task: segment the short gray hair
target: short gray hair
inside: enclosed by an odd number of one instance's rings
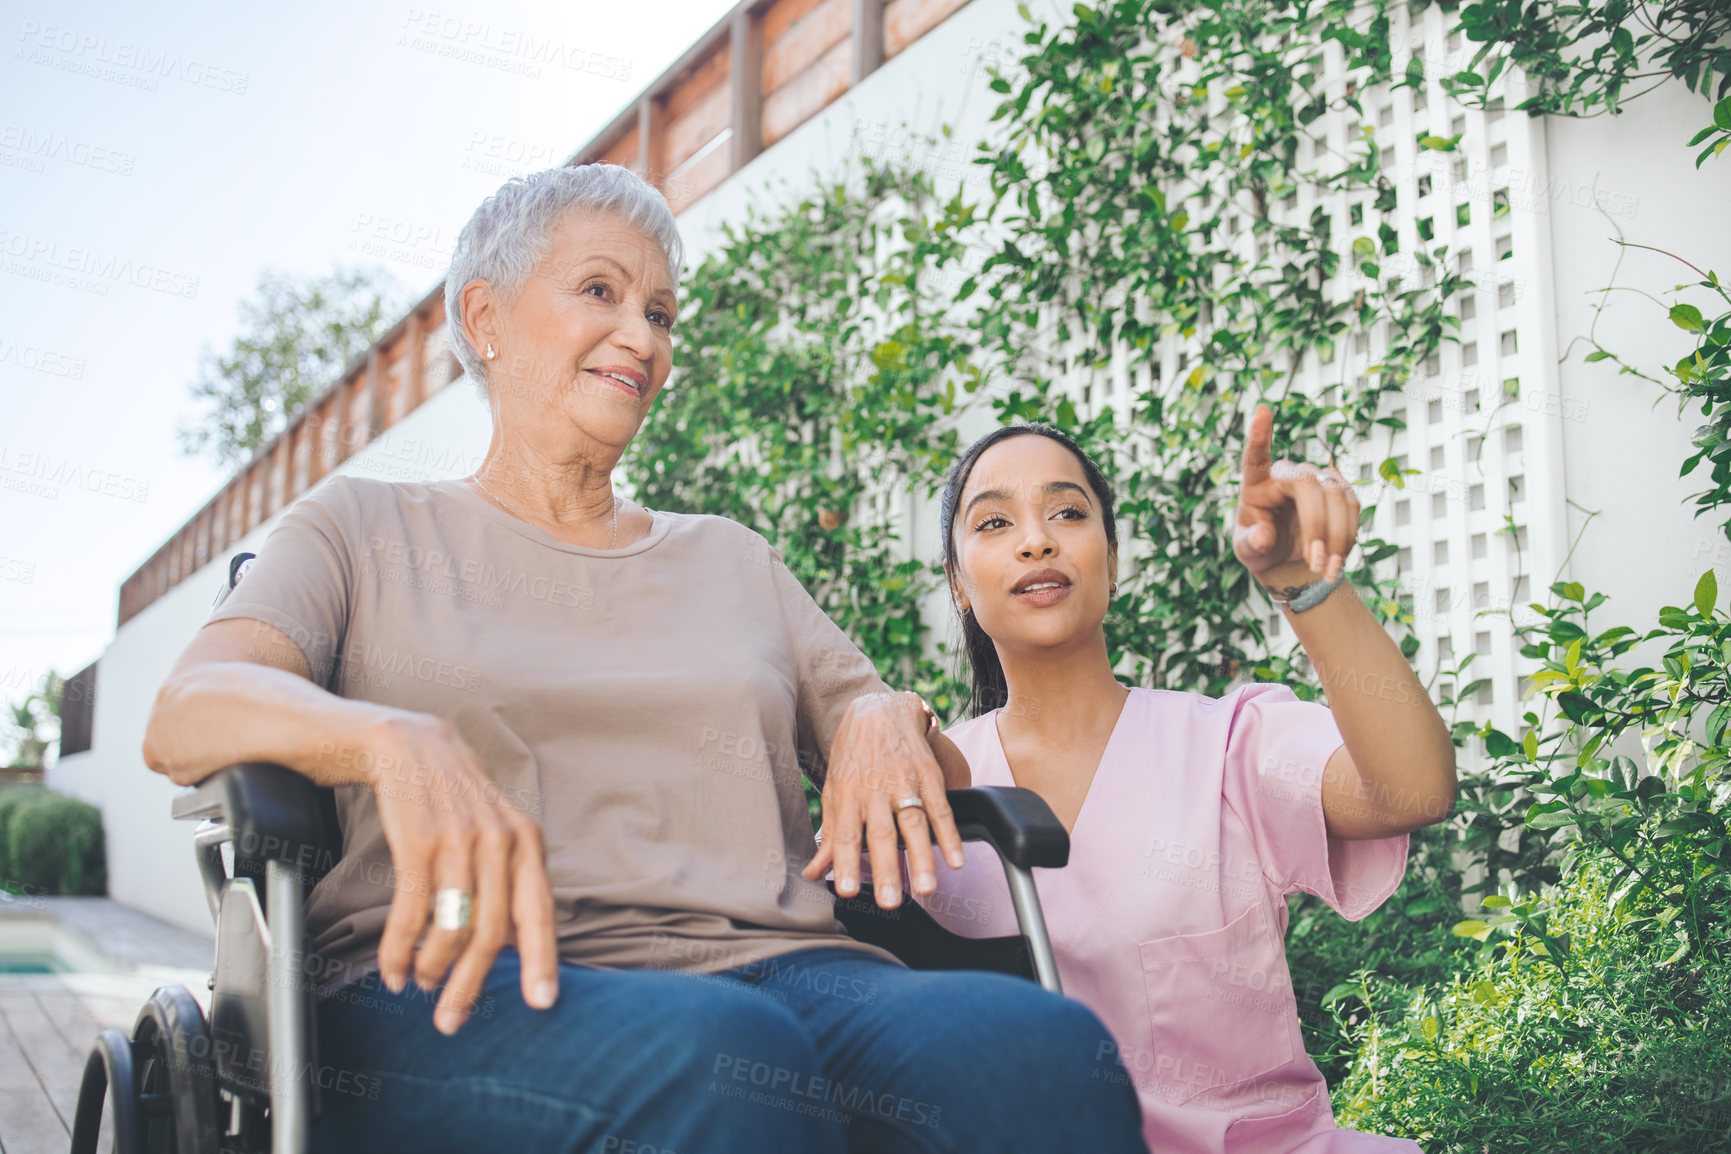
[[[606,162],[545,170],[509,180],[479,206],[458,236],[445,282],[448,341],[462,368],[486,398],[486,364],[464,335],[460,311],[460,293],[465,285],[476,279],[487,281],[507,304],[515,299],[538,263],[546,256],[554,228],[567,211],[582,210],[587,216],[614,213],[660,245],[666,255],[673,280],[677,283],[684,264],[684,252],[671,209],[663,194],[627,167]]]

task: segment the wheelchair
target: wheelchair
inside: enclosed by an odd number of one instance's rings
[[[304,928],[303,905],[312,888],[342,855],[335,794],[282,765],[249,762],[221,770],[173,802],[174,818],[200,821],[191,839],[217,935],[209,1018],[185,986],[160,987],[140,1010],[130,1038],[112,1027],[99,1034],[86,1061],[74,1118],[71,1154],[95,1154],[106,1101],[114,1154],[303,1154],[311,1124],[321,1113],[312,977],[318,967]],[[1038,794],[1020,788],[985,787],[949,791],[947,796],[963,841],[984,841],[997,852],[1006,872],[1019,934],[980,940],[947,932],[910,897],[894,910],[881,910],[865,890],[854,898],[835,898],[836,916],[851,937],[887,949],[912,969],[981,970],[1017,975],[1061,993],[1056,963],[1031,871],[1067,864],[1069,834]],[[253,553],[233,556],[218,605],[237,582]]]

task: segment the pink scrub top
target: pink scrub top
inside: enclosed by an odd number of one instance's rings
[[[1286,685],[1256,682],[1216,697],[1132,687],[1074,825],[1068,866],[1033,871],[1066,994],[1093,1008],[1118,1042],[1122,1073],[1109,1054],[1097,1055],[1096,1077],[1130,1077],[1142,1103],[1145,1139],[1156,1154],[1333,1154],[1420,1151],[1415,1142],[1336,1128],[1324,1078],[1303,1047],[1295,996],[1285,957],[1286,894],[1313,893],[1349,920],[1361,919],[1388,898],[1405,873],[1408,837],[1346,842],[1327,836],[1320,800],[1322,769],[1343,741],[1328,707],[1300,700]],[[1016,935],[1018,930],[1002,866],[988,845],[968,842],[964,868],[952,871],[938,854],[938,890],[918,900],[948,930],[971,938]],[[946,731],[967,758],[975,785],[1014,785],[992,712]]]

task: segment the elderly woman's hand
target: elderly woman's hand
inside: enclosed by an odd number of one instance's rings
[[[822,793],[823,823],[818,853],[802,874],[813,881],[833,867],[836,891],[845,898],[857,894],[863,829],[872,867],[874,895],[880,907],[888,909],[901,904],[897,830],[905,841],[915,891],[924,896],[936,888],[931,839],[934,832],[952,869],[964,865],[962,842],[947,800],[945,775],[927,738],[928,716],[919,696],[909,693],[882,693],[863,696],[851,704],[833,743]],[[897,807],[897,802],[916,797],[922,804]]]
[[[542,1009],[552,1005],[558,989],[558,966],[552,893],[546,871],[542,832],[537,822],[508,803],[454,725],[432,715],[405,713],[372,726],[362,739],[377,769],[372,779],[381,823],[398,880],[377,954],[382,979],[394,992],[404,988],[411,968],[418,986],[429,991],[445,981],[433,1024],[451,1034],[470,1016],[500,948],[514,942],[521,955],[522,993],[528,1004]],[[450,887],[471,895],[469,926],[463,929],[428,928],[430,907],[437,892]]]

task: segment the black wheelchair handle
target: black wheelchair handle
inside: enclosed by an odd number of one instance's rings
[[[252,762],[233,765],[206,778],[192,792],[173,799],[174,819],[207,819],[229,826],[239,874],[241,865],[275,860],[315,876],[331,869],[341,851],[341,836],[335,820],[334,793],[285,766],[266,762]]]
[[[1005,862],[1021,868],[1060,868],[1067,864],[1070,841],[1068,833],[1043,798],[1033,791],[1018,787],[973,787],[947,791],[947,797],[959,831],[965,841],[984,841],[991,845]]]

